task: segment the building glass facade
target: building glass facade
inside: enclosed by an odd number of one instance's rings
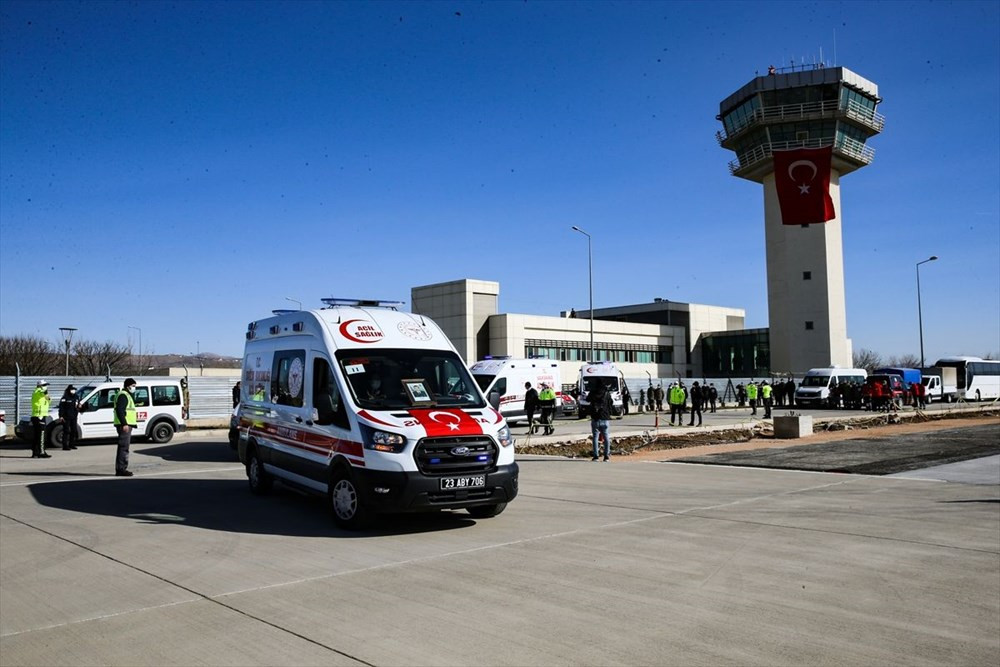
[[[702,335],[700,340],[702,355],[702,368],[704,377],[757,377],[770,375],[770,350],[768,328],[746,330],[735,332],[715,332]]]

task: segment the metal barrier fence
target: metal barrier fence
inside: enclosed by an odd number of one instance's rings
[[[31,416],[31,397],[38,380],[45,379],[49,381],[49,395],[52,400],[52,408],[56,407],[67,386],[73,384],[77,389],[106,381],[105,377],[69,376],[0,376],[0,409],[5,411],[9,431],[8,435],[13,435],[13,428],[19,419]],[[193,376],[186,378],[187,384],[189,419],[228,417],[232,412],[232,389],[238,378]],[[180,380],[184,378],[161,376],[134,376],[138,384],[151,380]],[[111,382],[122,383],[127,376],[112,376]]]

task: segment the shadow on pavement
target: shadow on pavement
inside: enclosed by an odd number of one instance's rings
[[[459,529],[473,525],[475,521],[465,513],[447,512],[389,515],[375,522],[371,530],[355,532],[343,531],[334,524],[324,498],[301,495],[278,485],[266,498],[251,495],[245,480],[211,480],[155,479],[135,477],[126,479],[55,482],[28,486],[36,502],[47,507],[93,515],[101,515],[133,520],[145,524],[178,524],[204,529],[239,533],[309,537],[365,538]]]
[[[221,440],[180,442],[148,447],[141,443],[138,449],[134,444],[130,450],[134,453],[157,457],[169,461],[200,462],[217,462],[226,463],[238,460],[237,452],[231,448],[227,440]]]

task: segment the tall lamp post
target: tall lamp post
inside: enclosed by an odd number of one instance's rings
[[[134,329],[138,331],[139,350],[139,354],[138,367],[140,370],[140,374],[142,374],[141,370],[142,368],[142,331],[140,327],[129,325],[127,329]]]
[[[302,304],[300,300],[294,299],[290,297],[285,297],[285,300],[299,304],[298,305],[298,309],[302,311]]]
[[[593,275],[592,252],[592,238],[590,234],[576,226],[572,226],[572,230],[576,231],[586,236],[588,240],[589,290],[589,308],[590,330],[590,362],[596,361],[594,351],[593,309]]]
[[[920,273],[919,269],[920,265],[937,260],[938,256],[932,256],[927,259],[919,262],[916,265],[917,292],[918,302],[918,321],[919,329],[920,351],[920,357],[921,369],[925,368],[924,346],[923,339],[922,316],[922,312],[920,286]]]
[[[60,327],[59,329],[62,334],[65,350],[65,375],[69,377],[69,352],[70,354],[71,341],[73,334],[77,329],[70,327]]]

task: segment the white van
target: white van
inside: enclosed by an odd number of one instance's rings
[[[614,416],[620,416],[623,411],[622,388],[624,384],[624,379],[622,374],[614,363],[607,361],[600,362],[585,362],[581,368],[578,383],[579,394],[578,398],[579,406],[579,413],[581,417],[589,415],[589,404],[587,400],[587,394],[601,382],[605,385],[612,398],[612,411]]]
[[[868,376],[866,369],[829,367],[810,369],[806,374],[795,393],[795,404],[803,407],[812,405],[822,407],[830,407],[830,388],[842,382],[863,385]]]
[[[556,415],[562,411],[562,394],[560,368],[557,362],[545,359],[514,359],[507,357],[495,357],[477,362],[470,367],[470,371],[492,407],[500,411],[509,424],[527,419],[524,404],[526,389],[524,384],[529,383],[539,392],[543,383],[553,388],[557,395],[556,402]]]
[[[133,395],[137,413],[137,425],[133,434],[147,437],[156,444],[168,443],[176,432],[185,430],[186,408],[183,404],[183,393],[180,379],[146,379],[136,377],[137,386]],[[116,438],[117,434],[114,424],[114,401],[117,393],[123,389],[122,380],[82,386],[76,391],[82,407],[78,417],[77,439],[82,440],[100,438]],[[50,420],[46,429],[47,441],[53,446],[63,446],[64,424],[58,420],[58,406],[60,396],[52,398]]]
[[[517,495],[518,467],[514,460],[514,442],[503,416],[489,405],[454,347],[436,324],[425,316],[397,311],[398,302],[339,299],[324,299],[325,309],[274,312],[274,316],[249,323],[247,330],[238,416],[238,453],[245,465],[252,493],[265,494],[274,481],[328,497],[336,524],[351,529],[362,527],[377,513],[461,509],[480,519],[495,516]]]

